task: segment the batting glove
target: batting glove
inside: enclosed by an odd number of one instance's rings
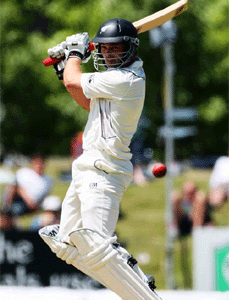
[[[48,53],[50,57],[58,59],[62,59],[60,58],[64,59],[62,60],[58,63],[54,64],[54,71],[55,71],[57,75],[60,80],[63,80],[63,72],[66,65],[66,58],[65,60],[67,50],[66,47],[66,43],[65,41],[52,48],[48,49]]]
[[[88,48],[82,60],[82,63],[86,63],[90,60],[91,56],[91,52]]]
[[[85,33],[81,33],[67,37],[66,40],[67,47],[68,51],[68,57],[66,58],[76,57],[78,57],[82,60],[81,61],[85,63],[89,61],[91,53],[90,52],[88,48],[89,48],[89,37],[88,33],[84,32]]]
[[[67,59],[65,59],[61,61],[60,62],[53,65],[54,69],[54,70],[56,73],[59,79],[59,80],[63,80],[63,73],[66,65]]]
[[[59,59],[63,57],[64,58],[66,53],[67,45],[65,41],[52,48],[49,48],[48,51],[49,56],[53,57],[51,58],[55,58]]]

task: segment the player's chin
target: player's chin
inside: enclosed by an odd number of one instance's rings
[[[120,64],[120,59],[115,59],[111,58],[113,59],[105,59],[106,64],[108,67],[109,68],[114,68],[119,66]]]

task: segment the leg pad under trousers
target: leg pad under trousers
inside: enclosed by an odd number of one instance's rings
[[[58,239],[59,225],[49,225],[39,230],[39,234],[40,236],[48,246],[49,246],[53,253],[55,253],[57,257],[61,259],[67,263],[72,265],[77,269],[99,282],[106,287],[107,287],[105,282],[94,274],[92,274],[85,264],[79,259],[78,260],[79,254],[78,249],[75,247],[62,242]]]
[[[127,260],[110,241],[107,237],[100,233],[87,229],[83,228],[70,233],[70,240],[75,245],[78,250],[78,255],[77,259],[90,271],[91,277],[95,279],[98,278],[104,282],[106,287],[113,291],[124,300],[162,300],[149,286],[144,276],[137,273],[132,267],[128,265]]]

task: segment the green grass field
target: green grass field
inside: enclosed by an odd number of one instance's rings
[[[127,250],[136,258],[141,254],[149,259],[145,263],[139,264],[146,274],[151,274],[155,276],[158,289],[166,289],[165,280],[165,178],[162,179],[155,179],[147,184],[146,187],[130,186],[125,193],[121,205],[121,211],[123,216],[119,221],[117,227],[117,234],[121,243],[126,245]],[[176,284],[178,288],[192,288],[192,240],[189,236],[182,244],[176,240],[174,247],[174,267]],[[64,171],[70,171],[71,167],[71,162],[68,158],[62,159],[53,158],[48,161],[47,168],[47,173],[54,177],[54,188],[52,194],[60,196],[63,199],[68,188],[70,182],[61,182],[59,178],[60,173]],[[210,170],[189,170],[174,178],[174,187],[179,189],[184,182],[191,179],[197,183],[198,187],[207,192]],[[215,212],[213,216],[217,226],[229,226],[229,202],[220,209]],[[183,258],[181,261],[181,253]]]

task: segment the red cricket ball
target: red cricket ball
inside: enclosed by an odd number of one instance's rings
[[[165,165],[161,163],[157,163],[153,166],[152,171],[154,176],[158,178],[164,177],[166,174],[167,170]]]

